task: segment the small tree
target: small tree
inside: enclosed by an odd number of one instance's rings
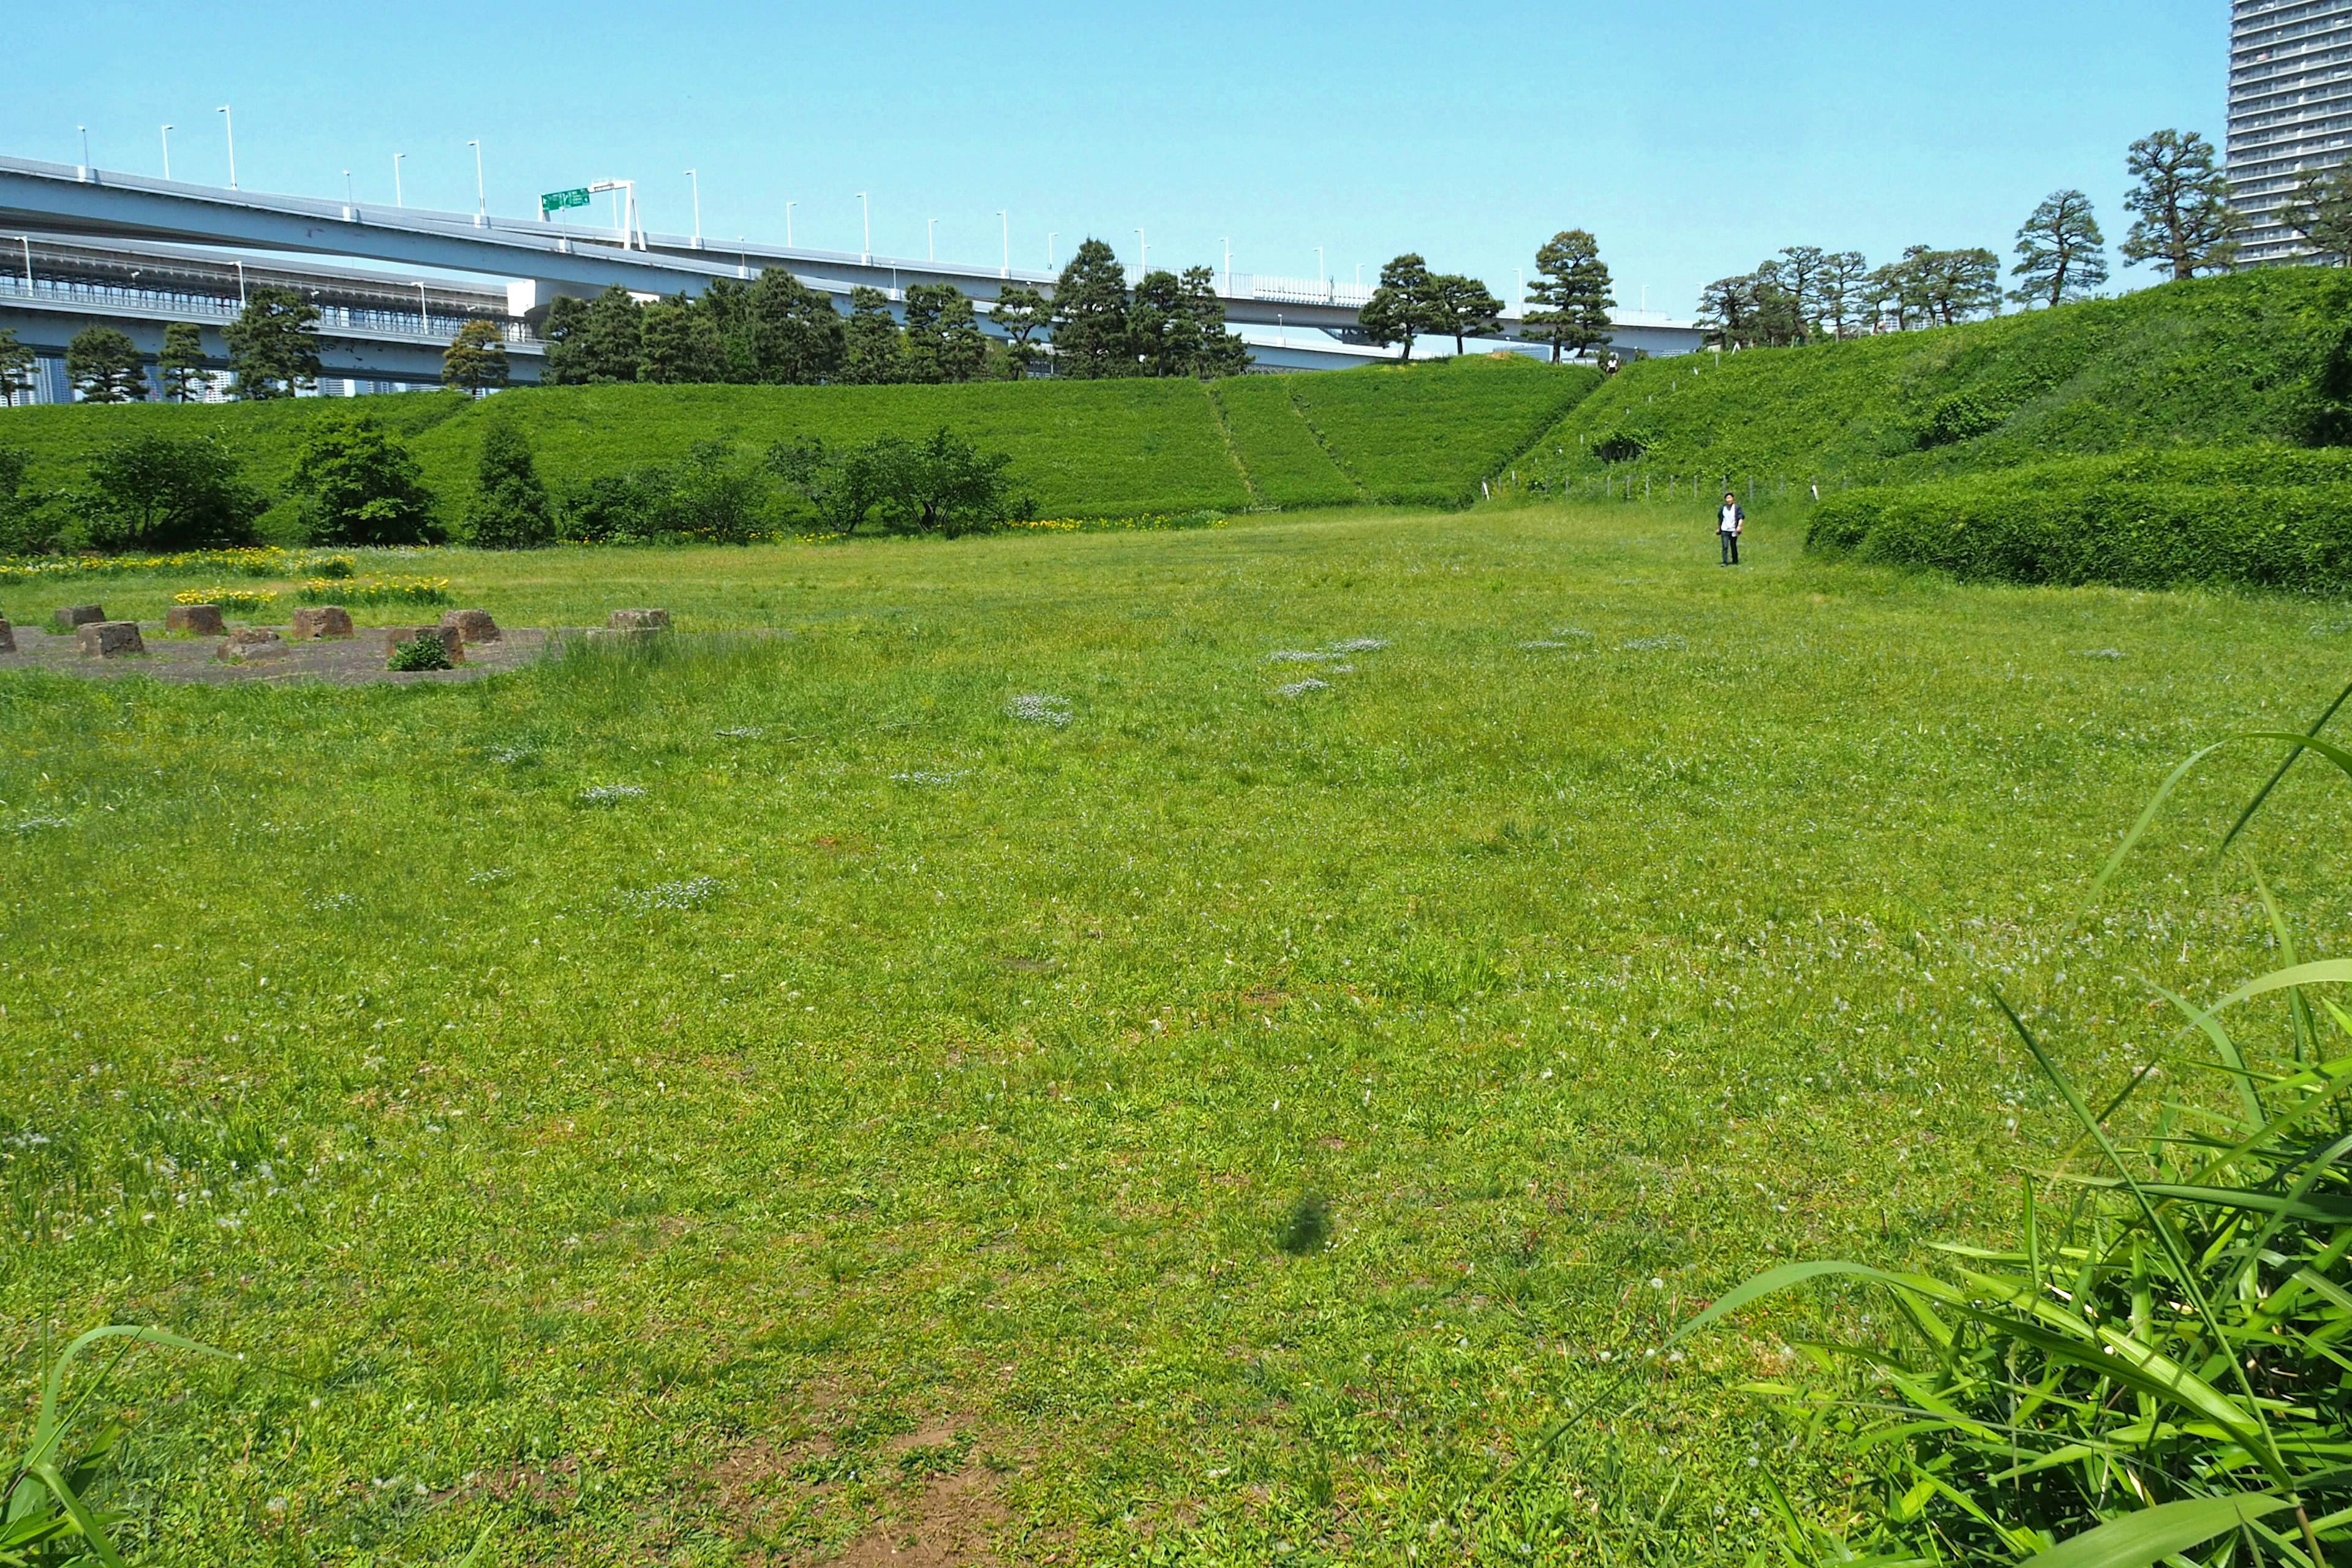
[[[626,289],[615,284],[604,290],[575,316],[567,355],[567,379],[584,384],[632,384],[640,380],[644,354],[643,309]]]
[[[862,285],[852,289],[852,310],[845,331],[845,380],[859,384],[885,384],[902,380],[904,353],[900,330],[890,312],[887,296],[881,290]]]
[[[1719,350],[1733,350],[1744,346],[1754,328],[1753,276],[1743,275],[1717,279],[1702,289],[1696,320],[1706,343]]]
[[[1199,329],[1188,303],[1181,280],[1176,274],[1163,270],[1149,273],[1138,281],[1129,310],[1130,352],[1144,375],[1168,377],[1190,374],[1201,351]]]
[[[1413,342],[1419,335],[1445,330],[1444,319],[1439,314],[1431,275],[1423,258],[1413,252],[1397,257],[1382,268],[1379,286],[1359,313],[1359,323],[1368,337],[1377,345],[1401,343],[1400,363],[1409,362]]]
[[[1528,291],[1529,301],[1540,308],[1527,312],[1522,328],[1529,336],[1551,342],[1553,363],[1558,363],[1565,348],[1573,358],[1608,343],[1612,330],[1610,313],[1615,305],[1609,269],[1601,259],[1596,238],[1585,230],[1560,231],[1540,248],[1536,258],[1537,276]]]
[[[1503,306],[1481,280],[1462,275],[1435,275],[1431,279],[1432,317],[1439,331],[1454,338],[1457,356],[1465,352],[1465,338],[1469,335],[1487,335],[1500,331],[1499,320]]]
[[[2236,264],[2240,219],[2228,204],[2228,178],[2217,165],[2214,148],[2201,134],[2167,129],[2132,143],[2126,171],[2139,183],[2125,200],[2126,208],[2137,216],[2120,250],[2127,263],[2149,262],[2170,268],[2175,280],[2188,280],[2200,272],[2228,270]]]
[[[1215,288],[1215,274],[1206,266],[1185,269],[1180,279],[1181,297],[1193,326],[1193,358],[1188,372],[1204,379],[1243,374],[1253,361],[1244,340],[1227,329],[1224,304]]]
[[[159,378],[164,397],[174,402],[190,402],[201,397],[209,382],[200,326],[190,322],[172,322],[165,326],[158,365]]]
[[[991,320],[1005,335],[1003,351],[1015,380],[1025,376],[1030,366],[1048,357],[1044,340],[1050,335],[1054,308],[1037,289],[1024,284],[1006,283],[990,310]]]
[[[243,480],[236,456],[225,442],[210,437],[181,438],[149,433],[103,447],[89,465],[89,489],[80,504],[93,542],[104,548],[178,551],[243,546],[256,542],[254,524],[269,503],[267,497]]]
[[[146,389],[142,359],[134,343],[125,333],[110,327],[90,326],[75,334],[68,343],[66,358],[67,374],[82,401],[92,403],[122,403],[144,400]]]
[[[2280,211],[2281,221],[2308,242],[2317,257],[2334,266],[2352,264],[2352,165],[2330,171],[2306,170],[2301,174],[2292,198]]]
[[[492,418],[485,428],[478,467],[476,489],[466,512],[465,531],[471,542],[482,548],[510,549],[536,548],[551,542],[556,534],[555,517],[547,490],[537,471],[528,441],[511,423],[502,418]]]
[[[713,384],[729,378],[725,342],[712,315],[682,293],[645,307],[641,319],[641,380],[662,384]]]
[[[1777,265],[1780,280],[1792,300],[1796,323],[1795,342],[1808,344],[1818,334],[1822,317],[1825,314],[1822,296],[1822,279],[1829,267],[1829,255],[1820,247],[1800,246],[1782,248]]]
[[[2015,303],[2053,307],[2087,297],[2108,278],[2104,240],[2088,197],[2080,190],[2054,192],[2037,207],[2018,232],[2015,254],[2019,259],[2011,275],[2022,282],[2009,297]]]
[[[803,384],[820,383],[841,373],[845,356],[845,325],[830,297],[806,286],[783,268],[768,268],[752,285],[749,303],[753,361],[759,379],[772,384]]]
[[[885,437],[855,448],[834,449],[818,437],[807,437],[772,446],[765,458],[767,468],[808,502],[824,526],[844,536],[854,534],[882,500],[887,470],[897,462],[896,448],[906,445],[895,437]]]
[[[1055,370],[1057,376],[1094,380],[1138,374],[1129,321],[1125,270],[1108,243],[1091,238],[1084,241],[1063,271],[1055,287],[1053,332]]]
[[[439,531],[433,517],[434,497],[422,482],[421,470],[412,454],[369,416],[326,418],[317,423],[299,455],[293,481],[307,495],[305,511],[313,541],[362,545],[410,545],[435,542]]]
[[[941,532],[951,538],[1003,521],[1009,502],[1009,485],[1004,473],[1012,459],[1007,453],[984,454],[966,439],[943,427],[919,445],[883,438],[891,445],[886,458],[877,465],[880,491],[879,507],[886,524],[901,532]]]
[[[320,311],[290,289],[273,287],[254,289],[239,319],[223,330],[239,399],[262,400],[294,396],[298,391],[314,387],[321,367],[317,328]]]
[[[503,335],[497,322],[478,319],[465,322],[444,353],[443,384],[476,395],[509,384],[509,364]]]
[[[1999,258],[1983,247],[1937,251],[1916,247],[1906,256],[1915,263],[1928,310],[1936,321],[1947,326],[1987,313],[1997,313],[2002,299]]]
[[[29,401],[34,386],[34,375],[37,361],[34,351],[19,342],[14,330],[0,328],[0,402],[13,407],[20,395]]]

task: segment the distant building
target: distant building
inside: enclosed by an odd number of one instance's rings
[[[2304,254],[2304,242],[2279,217],[2305,169],[2334,169],[2352,159],[2352,0],[2233,0],[2226,163],[2235,205],[2246,220],[2241,260],[2252,264],[2294,261]]]

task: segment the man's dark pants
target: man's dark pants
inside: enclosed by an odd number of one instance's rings
[[[1719,531],[1722,550],[1722,563],[1727,565],[1739,565],[1738,550],[1738,534],[1729,531]]]

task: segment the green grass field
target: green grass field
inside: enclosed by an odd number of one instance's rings
[[[1655,478],[1732,481],[1923,479],[2066,456],[2105,454],[2185,442],[2293,441],[2300,437],[2311,377],[2324,347],[2341,331],[2347,296],[2341,275],[2327,268],[2273,268],[2209,279],[1951,328],[1777,350],[1634,363],[1575,407],[1539,443],[1549,474],[1596,488],[1603,469],[1590,445],[1615,433],[1638,435],[1649,448],[1642,466]],[[1957,395],[1972,398],[1998,425],[1976,438],[1922,451],[1917,438],[1938,400]]]
[[[1360,509],[1181,532],[738,550],[447,553],[434,567],[509,625],[586,623],[619,604],[667,604],[688,634],[665,650],[586,654],[480,685],[273,690],[0,675],[1,1350],[18,1409],[46,1342],[104,1320],[160,1323],[245,1354],[226,1370],[142,1354],[122,1370],[124,1540],[155,1568],[449,1563],[487,1529],[499,1564],[951,1563],[955,1527],[985,1532],[1000,1563],[1745,1563],[1759,1544],[1765,1476],[1833,1514],[1850,1477],[1733,1388],[1785,1369],[1802,1319],[1756,1315],[1682,1359],[1644,1357],[1672,1321],[1759,1268],[1804,1255],[1920,1262],[1931,1239],[2003,1236],[2020,1168],[2053,1161],[2068,1129],[1984,998],[1998,982],[2093,1085],[2111,1089],[2158,1032],[2148,978],[2199,997],[2267,964],[2260,908],[2201,855],[2265,757],[2199,779],[2088,927],[2072,925],[2088,878],[2169,766],[2221,731],[2308,718],[2344,681],[2352,618],[2314,601],[1962,586],[1803,558],[1795,522],[1760,521],[1744,570],[1718,569],[1703,515],[1629,505],[1431,514]],[[2291,783],[2253,847],[2318,957],[2335,953],[2347,822],[2315,778]],[[1226,407],[1234,441],[1285,452],[1304,494],[1328,482],[1255,389]],[[141,615],[185,583],[105,584]],[[1512,1468],[1569,1412],[1583,1418],[1547,1460]],[[76,594],[0,602],[22,621]],[[1350,416],[1310,396],[1327,437]]]
[[[593,477],[682,458],[699,441],[724,440],[753,451],[807,434],[842,444],[893,433],[916,438],[944,425],[1013,458],[1013,479],[1046,516],[1119,517],[1162,512],[1344,504],[1365,499],[1461,506],[1600,379],[1596,372],[1475,357],[1456,362],[1284,377],[1240,377],[1208,385],[1192,380],[867,387],[615,386],[520,389],[481,403],[451,394],[374,396],[355,405],[411,445],[447,520],[456,521],[473,485],[484,420],[511,418],[531,441],[542,473],[561,490]],[[231,442],[254,482],[277,494],[288,485],[305,434],[314,420],[352,412],[345,399],[210,405],[46,405],[0,411],[0,443],[33,452],[32,484],[52,489],[80,484],[90,455],[133,431],[216,434]]]

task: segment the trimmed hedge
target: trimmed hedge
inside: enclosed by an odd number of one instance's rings
[[[1867,488],[1825,497],[1811,515],[1807,548],[1875,563],[1943,571],[1963,580],[2063,584],[2099,584],[2155,590],[2200,583],[2325,594],[2352,589],[2352,451],[2247,446],[2059,461],[1932,483]]]

